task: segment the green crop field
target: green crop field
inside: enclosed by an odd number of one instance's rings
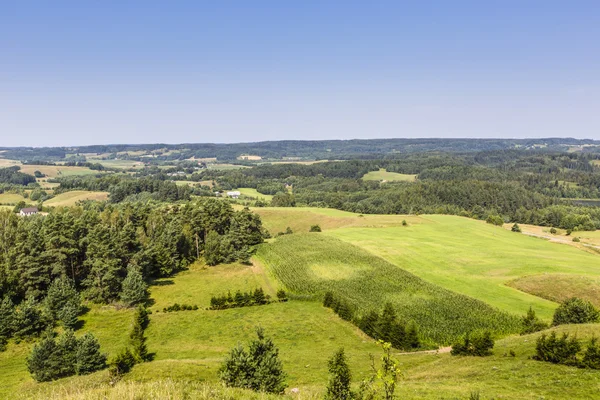
[[[9,205],[14,205],[21,201],[25,201],[27,203],[31,203],[30,199],[25,199],[22,195],[18,194],[8,193],[0,193],[0,204]]]
[[[273,197],[272,195],[266,195],[258,192],[256,189],[252,188],[239,188],[235,190],[238,190],[243,196],[250,197],[261,199],[267,201],[271,201]]]
[[[422,217],[423,223],[404,227],[364,228],[344,228],[328,231],[327,234],[359,246],[405,270],[411,272],[427,281],[457,292],[482,300],[500,309],[521,315],[532,305],[542,318],[549,319],[557,304],[520,291],[506,285],[510,281],[524,276],[547,273],[565,273],[596,277],[600,276],[598,255],[591,254],[571,246],[555,243],[513,232],[478,221],[461,217],[436,215]]]
[[[364,175],[362,179],[364,180],[381,181],[404,181],[411,182],[416,180],[416,175],[410,174],[404,174],[392,172],[388,172],[384,169],[379,169],[379,171],[372,171]]]
[[[79,201],[89,200],[104,201],[108,199],[108,192],[79,191],[70,191],[58,195],[49,200],[44,202],[44,206],[55,207],[64,206],[73,206]]]
[[[385,302],[392,302],[396,307],[399,317],[405,321],[415,321],[424,337],[434,343],[447,344],[459,337],[469,330],[488,329],[504,334],[518,331],[519,322],[517,318],[498,311],[484,303],[428,283],[417,277],[353,245],[328,236],[316,233],[307,233],[282,236],[274,242],[260,247],[256,257],[291,291],[298,294],[314,294],[320,297],[327,291],[332,291],[349,301],[362,312],[373,310],[380,312]]]

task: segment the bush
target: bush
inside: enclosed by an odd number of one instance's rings
[[[553,226],[550,230],[551,235],[552,234],[556,234],[557,232],[557,231]]]
[[[234,347],[219,370],[220,379],[224,382],[226,386],[243,388],[261,392],[282,394],[286,386],[285,381],[285,374],[283,371],[282,364],[279,358],[278,350],[270,338],[265,337],[263,330],[259,327],[256,331],[257,335],[257,339],[251,342],[247,351],[241,346]]]
[[[320,232],[322,231],[320,226],[318,224],[316,225],[312,225],[310,228],[309,232]]]
[[[344,353],[344,349],[340,348],[328,362],[328,368],[330,375],[329,382],[326,390],[325,399],[328,400],[345,400],[353,398],[353,394],[350,389],[351,381],[351,373]]]
[[[502,226],[504,223],[504,221],[502,217],[498,215],[494,215],[490,214],[486,220],[487,223],[490,224],[498,226]]]
[[[577,354],[581,349],[581,345],[578,340],[574,337],[569,338],[568,334],[564,333],[561,338],[557,338],[556,332],[553,332],[549,335],[543,334],[537,339],[536,346],[536,353],[533,358],[536,360],[549,362],[557,364],[578,365]]]
[[[598,322],[600,315],[597,309],[588,301],[577,298],[570,298],[561,303],[554,313],[552,325],[555,326],[565,324],[577,324]]]
[[[593,337],[588,345],[586,351],[580,364],[581,367],[586,368],[596,369],[600,369],[600,346],[598,345],[597,338]]]
[[[545,323],[537,318],[537,317],[531,306],[526,315],[522,317],[522,326],[520,334],[523,335],[532,333],[540,331],[548,328],[548,324]]]
[[[111,376],[116,377],[129,372],[133,367],[136,363],[135,357],[127,347],[110,361],[109,366],[109,371]]]
[[[252,306],[270,304],[270,296],[265,294],[262,288],[258,288],[250,292],[245,292],[237,291],[233,297],[230,292],[226,295],[212,297],[209,309],[212,310],[219,310]],[[284,296],[285,292],[283,292]]]
[[[513,232],[520,233],[522,232],[520,226],[516,223],[512,226],[511,231]]]
[[[402,220],[402,226],[408,226],[408,224],[406,220]]]
[[[580,242],[580,239],[577,237],[575,237],[571,240],[574,242]]]
[[[276,294],[277,297],[280,302],[284,302],[288,301],[288,298],[286,293],[283,289],[279,289]]]
[[[491,333],[486,330],[483,334],[475,335],[471,338],[469,334],[467,334],[462,342],[455,343],[452,347],[451,353],[452,355],[475,356],[488,356],[493,354],[491,350],[494,346],[494,341],[491,337]]]

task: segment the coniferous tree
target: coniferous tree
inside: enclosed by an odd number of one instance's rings
[[[114,377],[118,377],[123,374],[127,373],[133,368],[136,363],[135,357],[129,349],[130,348],[125,348],[110,361],[109,366],[109,371],[110,375]]]
[[[78,323],[78,317],[80,309],[74,305],[69,303],[58,313],[58,317],[62,322],[63,326],[68,329],[75,329]]]
[[[14,305],[10,298],[7,296],[5,296],[0,304],[0,338],[8,339],[12,336],[14,329],[14,316],[15,310]]]
[[[416,325],[413,320],[408,326],[406,330],[406,343],[407,347],[414,349],[419,348],[421,345],[419,337],[417,325]]]
[[[532,333],[540,331],[546,329],[548,325],[539,319],[536,315],[535,311],[530,307],[526,315],[522,317],[522,326],[520,334],[523,335]]]
[[[600,312],[595,308],[591,302],[576,298],[570,298],[561,303],[554,313],[552,325],[571,324],[591,323],[600,320]]]
[[[56,342],[54,338],[50,336],[47,336],[34,346],[27,360],[27,366],[30,373],[36,381],[41,382],[49,381],[60,377],[57,373],[60,369],[61,360],[56,357],[58,350]]]
[[[324,296],[323,305],[324,307],[331,308],[333,304],[334,298],[333,293],[329,291],[327,291]]]
[[[62,320],[61,315],[62,310],[66,307],[69,307],[75,310],[77,315],[79,315],[81,304],[81,300],[79,295],[72,280],[66,277],[62,277],[54,280],[48,289],[47,295],[44,301],[44,304],[50,315],[55,320]]]
[[[76,354],[75,372],[79,375],[85,375],[102,369],[106,367],[106,355],[100,353],[100,346],[97,339],[90,333],[86,333],[78,340],[78,344]]]
[[[257,330],[257,339],[251,342],[248,351],[240,346],[235,347],[230,353],[221,367],[219,374],[221,379],[227,386],[251,389],[255,391],[278,394],[283,393],[286,386],[285,381],[285,374],[283,371],[282,364],[279,358],[278,350],[270,338],[265,337],[264,332],[259,327]]]
[[[221,246],[221,240],[219,234],[215,231],[210,231],[207,235],[205,239],[204,253],[204,257],[207,265],[213,266],[218,264],[222,261]]]
[[[69,328],[65,332],[58,336],[56,340],[56,352],[53,356],[57,361],[58,367],[55,372],[56,377],[65,377],[75,375],[75,365],[77,361],[77,357],[78,341],[75,337],[73,331]]]
[[[330,376],[325,397],[326,400],[349,400],[353,398],[353,394],[350,388],[351,382],[351,372],[347,363],[346,357],[344,353],[344,349],[340,348],[328,362],[328,368]]]
[[[129,265],[127,269],[127,275],[123,281],[121,293],[120,295],[121,301],[130,306],[143,302],[147,296],[148,285],[147,285],[138,266]]]
[[[585,368],[596,369],[600,369],[600,346],[596,337],[593,337],[588,345],[581,362],[581,366]]]
[[[144,331],[148,323],[147,311],[140,304],[136,311],[133,328],[130,334],[131,351],[137,363],[141,363],[150,360],[146,343],[147,338],[145,336]]]
[[[385,305],[382,313],[379,319],[378,330],[378,337],[385,342],[391,343],[394,335],[394,331],[396,326],[396,313],[394,309],[392,304],[388,302]]]
[[[360,319],[359,324],[359,328],[366,334],[374,339],[378,339],[379,316],[377,312],[373,311],[370,311]]]
[[[14,336],[20,339],[38,335],[40,333],[45,329],[46,325],[42,318],[42,314],[39,309],[37,304],[32,297],[31,297],[17,305],[15,310],[13,322],[14,332]]]

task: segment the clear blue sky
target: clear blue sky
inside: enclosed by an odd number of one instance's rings
[[[131,143],[231,142],[285,139],[328,139],[400,137],[572,137],[600,139],[600,1],[507,0],[449,1],[243,1],[148,1],[109,0],[39,1],[18,0],[0,2],[0,146],[25,145],[29,146]]]

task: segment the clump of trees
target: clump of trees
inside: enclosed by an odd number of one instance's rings
[[[328,291],[324,294],[323,306],[331,309],[341,318],[347,321],[352,321],[354,314],[354,307],[348,302],[343,299],[336,297],[333,293]]]
[[[220,380],[227,386],[249,389],[260,392],[280,394],[284,392],[286,385],[285,381],[286,377],[281,360],[279,358],[279,351],[271,339],[265,336],[264,331],[260,328],[256,329],[257,339],[250,342],[248,349],[240,345],[232,349],[219,371]]]
[[[230,291],[227,295],[217,296],[212,296],[209,310],[221,310],[231,308],[236,308],[263,305],[267,304],[271,302],[270,296],[265,294],[262,288],[258,288],[253,291],[247,292],[236,291],[235,295],[232,296]],[[285,292],[283,292],[284,296]]]
[[[595,308],[591,302],[574,297],[563,301],[555,311],[552,323],[553,326],[565,324],[577,324],[598,322],[600,318],[600,312]]]
[[[455,356],[480,356],[480,357],[492,355],[492,350],[494,346],[494,341],[491,337],[489,330],[481,333],[472,335],[468,333],[465,335],[464,339],[452,345],[451,354]]]
[[[129,372],[136,364],[152,360],[152,356],[148,351],[146,343],[147,339],[144,332],[149,323],[148,310],[142,305],[138,305],[135,311],[132,329],[129,336],[129,346],[124,349],[109,361],[109,372],[114,382],[124,374]]]
[[[520,333],[522,335],[528,334],[540,331],[548,328],[548,324],[540,320],[536,315],[535,311],[530,307],[526,315],[521,318],[522,325]]]
[[[106,367],[106,355],[100,353],[100,346],[96,338],[91,333],[87,333],[80,338],[76,338],[72,330],[68,329],[56,338],[53,332],[49,331],[43,339],[39,343],[35,344],[30,354],[27,359],[27,366],[29,371],[35,380],[39,382],[49,381],[73,375],[85,375],[102,369]]]
[[[533,358],[536,360],[579,367],[581,368],[600,369],[600,346],[595,336],[591,339],[582,355],[580,355],[583,346],[581,342],[574,336],[565,333],[559,338],[554,330],[549,335],[543,334],[536,340],[536,353]]]

